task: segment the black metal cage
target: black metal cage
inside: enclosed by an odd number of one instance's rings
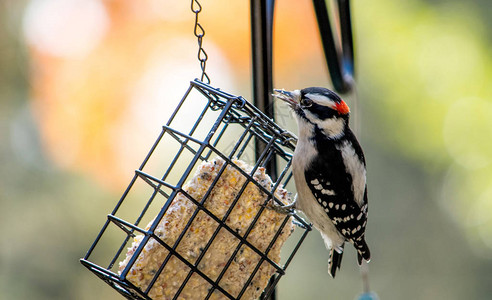
[[[107,220],[81,263],[128,299],[150,299],[149,293],[160,274],[166,272],[166,265],[171,259],[178,260],[188,272],[171,299],[178,299],[192,276],[200,276],[209,286],[207,300],[216,292],[220,292],[223,298],[240,300],[261,264],[268,264],[274,268],[275,272],[261,298],[268,298],[283,275],[312,226],[297,215],[286,216],[267,249],[258,249],[247,237],[265,209],[268,201],[274,201],[281,205],[275,194],[276,189],[284,187],[288,190],[294,191],[291,169],[291,161],[296,139],[242,97],[232,95],[197,80],[191,82],[188,89],[154,144],[112,212],[107,216]],[[247,179],[241,191],[248,184],[253,183],[267,196],[264,205],[260,208],[246,231],[238,233],[227,224],[226,219],[237,204],[240,193],[232,201],[224,216],[219,217],[203,205],[208,199],[194,199],[183,188],[201,162],[208,161],[216,156],[225,161],[219,174],[228,166],[235,168]],[[155,231],[156,227],[180,193],[185,194],[195,209],[175,243],[169,244],[159,238]],[[131,268],[150,240],[156,240],[168,253],[157,270],[152,271],[153,277],[147,287],[138,287],[127,278]],[[176,251],[193,221],[199,213],[205,214],[217,223],[217,227],[197,257],[191,261]],[[240,292],[234,295],[221,285],[227,269],[233,261],[236,254],[245,246],[257,254],[259,259]],[[234,249],[225,266],[217,266],[219,275],[212,277],[200,270],[199,265],[220,230],[226,230],[238,242],[230,246]],[[273,261],[268,254],[286,223],[293,219],[297,228],[282,249],[282,258],[280,262]],[[266,189],[256,181],[253,175],[254,171],[268,165],[272,160],[276,161],[277,169],[272,176],[273,184],[271,189]],[[126,250],[138,234],[141,240],[125,267],[118,271],[118,264],[127,254]],[[241,159],[254,167],[252,173],[246,173],[236,165],[235,159]],[[262,152],[255,156],[255,143],[262,145]],[[212,190],[215,180],[205,195]]]

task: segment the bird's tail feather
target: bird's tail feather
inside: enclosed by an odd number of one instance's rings
[[[370,251],[367,244],[363,239],[362,242],[361,242],[356,245],[357,253],[358,264],[361,265],[362,263],[362,259],[366,260],[368,263],[370,260],[370,255],[371,257]]]
[[[334,278],[336,274],[336,270],[340,268],[343,255],[343,245],[340,252],[339,252],[333,248],[330,251],[330,255],[328,261],[328,273]]]

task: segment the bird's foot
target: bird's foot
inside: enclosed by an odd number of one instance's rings
[[[297,143],[297,139],[296,135],[289,131],[285,130],[285,131],[281,133],[281,135],[284,139],[283,144],[286,145],[292,142],[295,145]]]
[[[293,202],[289,204],[285,205],[277,205],[272,198],[265,206],[266,208],[277,212],[278,213],[288,215],[292,215],[295,213],[297,197],[297,193],[296,195]]]
[[[310,228],[309,225],[306,225],[303,223],[294,219],[293,218],[292,223],[295,225],[305,230],[311,230],[311,226]]]

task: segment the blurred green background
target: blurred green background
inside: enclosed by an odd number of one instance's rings
[[[0,248],[0,299],[122,299],[118,294],[80,265],[78,259],[83,256],[150,146],[174,105],[185,91],[189,81],[199,75],[196,42],[192,32],[194,19],[187,2],[156,0],[2,0],[0,6],[0,222],[4,238]],[[352,123],[366,152],[370,206],[367,237],[374,257],[369,265],[371,288],[383,299],[492,299],[492,55],[492,8],[489,0],[405,1],[376,0],[352,2],[357,62],[358,100],[348,94],[346,98],[353,111]],[[276,88],[295,89],[310,86],[330,86],[310,1],[276,0],[274,81]],[[250,58],[248,1],[203,1],[202,23],[207,33],[203,44],[209,55],[208,68],[213,84],[227,91],[250,98]],[[279,299],[355,299],[362,289],[354,252],[349,249],[336,279],[330,279],[326,272],[327,252],[318,233],[313,231],[303,245],[279,285]],[[278,122],[295,132],[295,126],[284,107],[278,107]]]

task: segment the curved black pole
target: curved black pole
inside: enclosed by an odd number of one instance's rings
[[[345,93],[351,90],[354,76],[354,59],[353,40],[351,24],[350,7],[350,0],[337,0],[338,12],[339,17],[336,21],[340,24],[341,44],[341,49],[337,49],[335,43],[333,34],[331,28],[329,14],[325,0],[313,0],[316,15],[325,57],[332,82],[336,92]]]

